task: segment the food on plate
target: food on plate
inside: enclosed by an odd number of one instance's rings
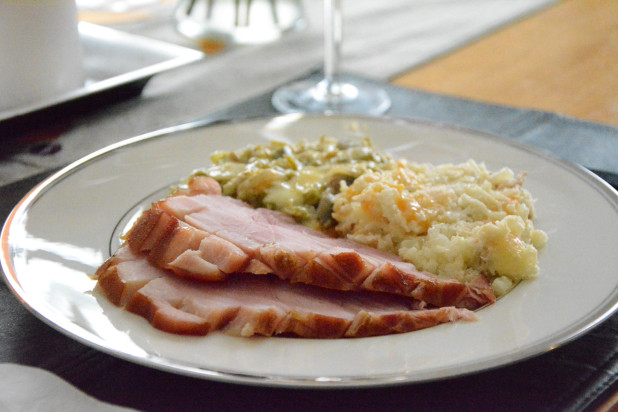
[[[474,313],[468,310],[451,307],[425,308],[422,302],[382,293],[344,292],[286,282],[271,276],[260,276],[237,274],[224,282],[194,282],[173,275],[168,271],[153,266],[143,254],[134,254],[126,244],[98,270],[99,286],[113,303],[145,318],[155,327],[166,332],[190,335],[203,335],[217,330],[235,336],[266,336],[287,335],[308,338],[327,338],[362,337],[414,331],[447,322],[476,320]]]
[[[386,253],[344,238],[333,238],[297,223],[283,213],[262,208],[254,209],[242,201],[217,194],[193,193],[187,195],[180,193],[153,204],[152,208],[144,212],[126,236],[126,243],[134,253],[145,255],[153,265],[171,271],[178,276],[207,281],[221,281],[240,273],[260,275],[271,274],[291,283],[303,283],[336,290],[364,290],[390,293],[414,298],[433,306],[452,306],[475,309],[494,301],[493,290],[482,276],[467,284],[447,279],[440,279],[429,273],[420,272],[411,264],[403,261],[394,254]]]
[[[341,141],[323,137],[317,141],[312,143],[303,141],[295,145],[274,141],[267,145],[252,146],[233,152],[216,152],[211,158],[213,165],[205,170],[197,171],[196,175],[202,174],[212,177],[221,184],[223,194],[240,199],[255,207],[262,207],[281,211],[295,218],[298,222],[315,229],[326,229],[334,225],[331,215],[332,209],[332,199],[339,190],[341,181],[350,183],[359,176],[369,171],[378,171],[394,166],[392,159],[387,154],[378,152],[373,148],[370,139],[363,139],[359,141]]]
[[[413,262],[416,267],[444,278],[456,279],[462,282],[472,281],[482,274],[491,280],[496,295],[502,296],[521,280],[535,278],[538,272],[538,251],[547,242],[545,233],[533,227],[533,198],[523,187],[524,174],[516,176],[508,168],[494,173],[473,161],[457,165],[440,165],[400,164],[394,169],[364,174],[348,186],[343,187],[333,206],[333,218],[338,222],[336,229],[339,234],[355,241],[397,254],[406,261]]]
[[[125,236],[125,244],[95,273],[99,288],[111,302],[145,318],[156,328],[172,333],[202,335],[217,330],[236,336],[265,335],[290,335],[309,338],[361,337],[413,331],[447,322],[476,320],[472,310],[494,301],[493,290],[482,277],[469,284],[439,279],[430,274],[417,271],[414,266],[397,257],[346,239],[330,237],[320,232],[299,224],[283,213],[262,208],[254,209],[242,201],[221,195],[218,184],[212,178],[196,177],[190,180],[186,188],[163,200],[156,202],[142,214]]]
[[[133,223],[120,249],[97,270],[98,287],[112,303],[146,318],[153,326],[167,332],[198,335],[219,331],[236,336],[279,335],[313,338],[361,337],[408,332],[448,322],[476,320],[472,311],[492,303],[520,280],[533,277],[537,274],[537,250],[546,242],[545,234],[533,227],[533,202],[530,194],[522,188],[524,177],[505,169],[495,173],[472,161],[459,165],[425,165],[393,160],[389,155],[375,151],[368,139],[347,143],[323,137],[318,142],[293,145],[279,142],[249,147],[235,152],[215,152],[212,166],[195,172],[165,198],[156,202]]]
[[[369,139],[345,142],[325,137],[313,143],[304,142],[294,145],[281,142],[252,146],[233,152],[217,152],[212,157],[213,165],[194,174],[212,177],[220,183],[224,194],[246,201],[254,207],[263,207],[284,212],[302,224],[335,236],[346,238],[398,255],[418,268],[448,279],[470,282],[482,275],[489,279],[496,295],[502,296],[521,280],[534,278],[538,271],[538,251],[546,242],[546,234],[533,227],[534,208],[532,195],[523,187],[525,174],[516,175],[506,167],[494,173],[472,160],[461,164],[431,165],[394,160],[387,154],[376,151]]]

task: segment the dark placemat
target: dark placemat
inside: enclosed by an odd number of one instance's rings
[[[145,411],[233,411],[240,410],[259,411],[318,410],[322,411],[375,410],[464,411],[471,410],[572,411],[593,410],[618,389],[618,315],[614,315],[585,335],[548,353],[501,368],[442,381],[392,387],[355,390],[316,390],[286,389],[227,384],[180,376],[136,365],[99,352],[59,333],[28,312],[11,293],[5,283],[0,283],[0,361],[40,367],[53,372],[87,393],[104,401]],[[474,128],[533,143],[538,139],[546,150],[558,145],[552,141],[577,142],[566,152],[571,156],[575,147],[589,140],[601,152],[606,145],[615,144],[616,134],[615,129],[544,113],[524,111],[389,87],[394,103],[390,115],[435,121]],[[51,172],[35,176],[0,188],[0,219],[4,220],[18,200]],[[208,117],[212,119],[250,117],[274,113],[268,94]],[[583,164],[608,171],[604,162]],[[614,174],[602,172],[607,180],[616,179]],[[548,144],[543,138],[545,131],[551,131]]]

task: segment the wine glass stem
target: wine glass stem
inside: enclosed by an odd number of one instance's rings
[[[338,82],[339,70],[339,64],[342,40],[342,23],[341,0],[324,0],[324,22],[325,26],[324,31],[324,80],[326,84],[327,94],[330,98],[336,98],[339,94]]]

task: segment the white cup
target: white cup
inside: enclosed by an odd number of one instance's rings
[[[45,101],[82,87],[84,83],[82,53],[77,24],[77,12],[75,0],[0,0],[0,111],[15,109]]]

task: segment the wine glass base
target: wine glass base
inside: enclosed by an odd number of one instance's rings
[[[272,103],[277,110],[283,113],[303,112],[332,114],[336,113],[357,114],[381,114],[387,111],[391,105],[391,99],[383,89],[371,83],[356,79],[348,79],[343,77],[336,84],[332,85],[329,92],[326,81],[304,80],[282,87],[273,94]]]

